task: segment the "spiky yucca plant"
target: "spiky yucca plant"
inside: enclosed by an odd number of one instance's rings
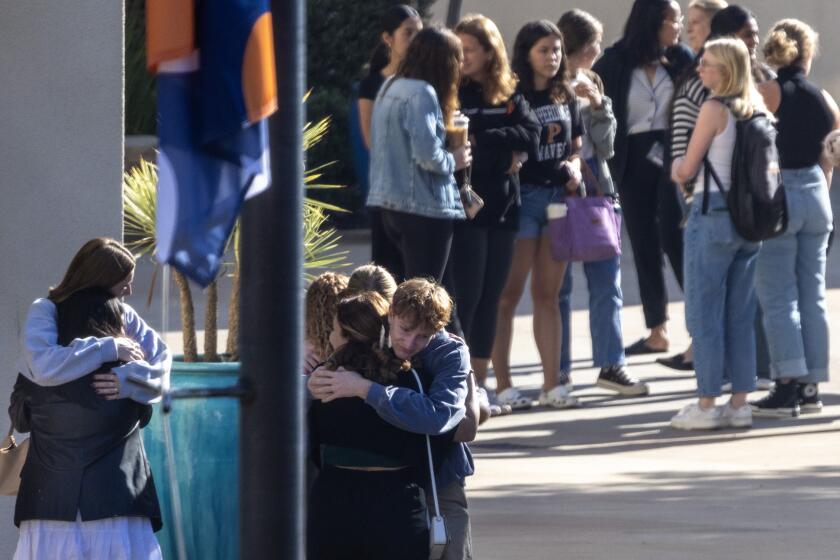
[[[153,254],[156,248],[155,223],[157,192],[157,167],[144,159],[140,164],[124,174],[124,229],[127,245],[138,257]],[[328,225],[326,211],[346,211],[341,208],[307,197],[304,200],[303,217],[304,269],[307,276],[310,270],[346,266],[344,262],[347,252],[338,250],[339,235],[335,229]],[[228,311],[228,339],[226,351],[232,361],[239,359],[236,344],[238,339],[239,321],[240,268],[239,263],[239,226],[238,221],[228,242],[233,250],[234,260],[227,264],[231,270],[232,282],[231,298]],[[181,309],[181,324],[184,341],[184,361],[198,361],[193,299],[189,283],[183,275],[174,270],[173,275],[179,290],[179,298]],[[218,359],[216,340],[217,293],[215,280],[208,289],[207,313],[205,323],[205,337],[204,360]],[[326,136],[330,120],[326,118],[314,124],[308,123],[304,129],[303,147],[305,151]],[[304,180],[307,188],[318,189],[334,189],[342,186],[315,183],[328,163],[305,171]]]

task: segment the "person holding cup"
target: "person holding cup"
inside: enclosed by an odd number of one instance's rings
[[[503,39],[495,23],[483,15],[468,15],[457,24],[455,31],[462,43],[464,54],[459,100],[464,117],[455,120],[467,123],[454,131],[459,143],[467,141],[467,126],[474,159],[470,174],[462,180],[462,199],[468,214],[478,207],[463,190],[469,184],[484,204],[473,218],[455,225],[450,263],[452,286],[459,322],[471,354],[471,363],[479,385],[485,384],[495,333],[498,304],[511,264],[519,218],[519,171],[529,152],[535,150],[539,137],[540,125],[522,94],[515,92],[516,80],[510,68]],[[454,145],[454,133],[450,138],[450,148]]]
[[[466,218],[454,172],[470,165],[472,158],[468,142],[450,152],[445,147],[446,125],[451,125],[457,104],[457,92],[462,54],[460,41],[451,31],[428,27],[419,32],[411,43],[395,75],[384,84],[374,106],[372,122],[370,189],[366,206],[379,209],[386,235],[400,249],[406,278],[425,277],[441,281],[449,256],[455,222]]]

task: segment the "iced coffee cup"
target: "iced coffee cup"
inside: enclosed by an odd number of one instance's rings
[[[453,116],[451,123],[446,130],[449,149],[454,151],[464,145],[468,142],[468,136],[469,118],[462,114],[458,113]]]

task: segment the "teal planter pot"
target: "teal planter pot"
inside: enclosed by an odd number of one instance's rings
[[[185,547],[188,560],[236,560],[239,552],[238,499],[238,462],[239,404],[236,398],[175,399],[169,418],[172,434],[175,468],[180,499]],[[160,500],[164,526],[157,534],[165,560],[178,559],[172,503],[172,494],[167,463],[161,406],[156,404],[152,421],[143,431],[144,442]],[[240,363],[194,363],[174,362],[171,374],[171,389],[211,387],[218,388],[231,386],[237,382]]]

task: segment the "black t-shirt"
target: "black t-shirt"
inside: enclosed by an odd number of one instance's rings
[[[530,153],[529,158],[520,171],[520,179],[523,184],[542,186],[564,186],[570,177],[563,164],[572,155],[572,141],[584,134],[578,101],[575,99],[567,103],[557,104],[551,98],[547,90],[524,94],[541,125],[539,145],[536,153]]]
[[[778,133],[776,143],[779,153],[781,167],[787,169],[796,169],[808,167],[818,164],[823,150],[823,140],[833,127],[834,121],[834,114],[826,101],[821,89],[807,80],[803,70],[795,67],[787,67],[779,70],[777,81],[781,89],[781,102],[776,112]]]
[[[378,71],[374,73],[370,73],[359,83],[358,98],[363,99],[375,100],[377,94],[385,79]]]

